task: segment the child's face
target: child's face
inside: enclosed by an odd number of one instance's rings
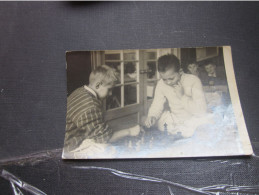
[[[180,74],[177,72],[175,72],[174,68],[171,68],[169,69],[165,72],[160,72],[160,75],[164,82],[166,84],[170,86],[173,86],[177,84],[180,80]]]
[[[100,99],[104,99],[105,98],[109,95],[111,95],[111,90],[113,86],[114,85],[108,85],[102,84],[98,90],[98,92],[97,92]]]
[[[214,74],[216,69],[216,66],[212,64],[209,64],[205,66],[205,69],[208,74]]]
[[[193,74],[197,73],[198,66],[195,64],[189,64],[188,66],[188,70],[189,70],[191,74]]]

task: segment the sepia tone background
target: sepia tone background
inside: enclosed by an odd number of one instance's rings
[[[154,98],[156,85],[160,78],[157,68],[157,62],[160,57],[167,54],[174,54],[179,60],[183,71],[187,74],[192,74],[187,68],[189,64],[196,63],[200,74],[199,77],[202,82],[209,110],[213,107],[225,104],[225,106],[231,104],[228,88],[224,61],[223,56],[223,47],[198,47],[196,48],[180,48],[134,49],[109,50],[89,51],[69,51],[66,53],[67,75],[67,97],[76,89],[84,85],[89,85],[89,77],[92,70],[97,67],[105,64],[112,68],[114,68],[118,75],[118,80],[111,91],[111,96],[108,96],[103,102],[103,107],[105,119],[109,124],[113,130],[117,130],[130,127],[142,123],[144,117],[147,116],[150,106]],[[211,63],[215,64],[218,75],[217,82],[211,86],[204,76],[208,75],[205,70],[205,66]]]
[[[258,186],[259,182],[258,176],[259,172],[258,161],[259,150],[258,117],[259,112],[257,99],[258,95],[258,2],[112,2],[72,3],[68,2],[0,2],[0,35],[1,39],[0,50],[0,90],[1,94],[0,129],[0,168],[8,171],[23,180],[49,194],[76,194],[80,193],[99,194],[170,194],[168,185],[146,181],[123,179],[108,172],[94,169],[83,171],[74,166],[94,166],[111,168],[127,172],[159,178],[193,187],[202,187],[221,184],[243,186]],[[190,159],[123,160],[85,161],[61,161],[61,152],[64,140],[66,105],[66,62],[65,51],[77,50],[104,50],[163,48],[176,48],[229,45],[232,49],[233,63],[242,107],[249,135],[256,156],[248,157]],[[9,181],[0,176],[0,184],[1,194],[13,194]],[[173,194],[182,194],[190,192],[178,187],[171,187]],[[244,188],[237,188],[241,193]]]

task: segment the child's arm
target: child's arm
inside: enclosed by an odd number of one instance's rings
[[[114,142],[124,137],[129,136],[136,136],[140,133],[140,129],[139,125],[137,125],[133,127],[132,128],[120,130],[115,132],[110,139],[109,142]]]
[[[191,82],[193,82],[193,84],[191,90],[191,96],[188,96],[184,94],[181,98],[182,104],[186,110],[195,115],[198,115],[206,113],[207,107],[206,101],[201,81],[197,78]]]
[[[149,128],[155,124],[157,119],[160,118],[160,117],[164,110],[164,104],[166,100],[166,99],[163,93],[163,90],[162,90],[164,86],[162,85],[164,85],[162,80],[160,80],[157,85],[155,91],[155,93],[153,101],[150,107],[148,112],[148,116],[145,122],[145,125]]]

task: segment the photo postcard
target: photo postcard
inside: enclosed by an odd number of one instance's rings
[[[249,155],[253,154],[241,107],[235,79],[230,46],[221,46],[217,47],[177,48],[107,50],[99,51],[66,51],[67,73],[67,105],[65,139],[62,159],[104,159],[127,158],[168,158],[191,157],[232,156]]]

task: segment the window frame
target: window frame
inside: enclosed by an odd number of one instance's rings
[[[116,110],[122,109],[124,108],[128,108],[131,106],[138,105],[140,102],[140,89],[139,91],[140,86],[139,69],[140,71],[139,65],[140,67],[139,58],[139,50],[108,50],[104,51],[104,62],[106,65],[106,62],[116,62],[120,63],[120,83],[115,85],[113,88],[118,87],[120,87],[121,91],[120,102],[120,107],[118,107],[106,110],[106,100],[104,100],[104,110],[107,112],[113,111],[117,112]],[[136,67],[136,71],[137,75],[136,77],[136,81],[125,83],[124,77],[124,73],[125,63],[127,62],[131,62],[135,63]],[[125,86],[127,86],[128,85],[135,85],[136,87],[136,103],[125,105]],[[105,60],[105,55],[107,54],[120,54],[120,59],[118,60]],[[134,52],[136,56],[135,60],[124,60],[124,54],[127,53],[132,53]]]

